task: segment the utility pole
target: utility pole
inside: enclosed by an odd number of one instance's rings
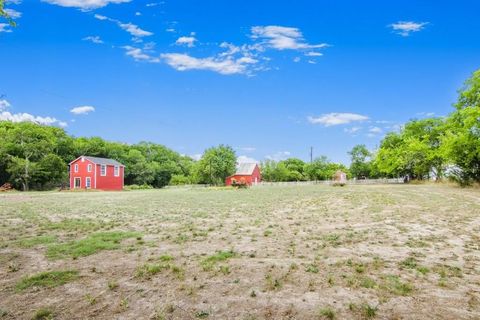
[[[310,163],[313,163],[313,146],[311,146],[310,149]]]

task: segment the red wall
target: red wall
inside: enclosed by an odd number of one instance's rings
[[[114,177],[114,166],[107,166],[107,172],[106,176],[101,176],[100,174],[101,170],[101,166],[97,164],[97,183],[96,187],[97,189],[106,190],[121,190],[123,189],[123,185],[124,167],[120,167],[120,173],[118,177]]]
[[[257,179],[257,183],[261,183],[261,174],[258,165],[257,165],[254,170],[252,174],[253,175],[235,175],[227,177],[225,182],[228,187],[232,184],[232,180],[234,179],[238,182],[242,181],[243,180],[249,185],[250,185],[254,184],[255,180],[256,177]]]
[[[93,163],[86,159],[82,162],[80,158],[71,163],[70,168],[70,189],[75,189],[75,178],[77,177],[81,178],[81,185],[79,189],[86,189],[86,177],[91,177],[91,189],[110,190],[122,190],[124,183],[124,167],[120,166],[120,173],[118,177],[114,177],[114,166],[107,166],[107,172],[106,176],[101,176],[101,166],[93,164]],[[87,168],[88,164],[92,164],[92,172],[87,172]],[[76,173],[74,172],[75,164],[78,164],[78,172]]]
[[[91,189],[94,189],[95,183],[95,164],[94,164],[86,159],[82,163],[81,159],[77,159],[75,162],[71,163],[70,168],[70,189],[74,189],[75,185],[74,184],[74,178],[77,177],[81,178],[81,184],[79,189],[85,189],[86,187],[86,177],[90,177],[91,179]],[[92,164],[92,171],[88,173],[87,168],[88,164]],[[78,172],[75,172],[75,164],[78,164]]]

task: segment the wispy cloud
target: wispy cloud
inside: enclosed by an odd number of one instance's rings
[[[251,28],[252,36],[253,39],[263,39],[269,47],[279,50],[288,50],[286,49],[294,50],[313,49],[317,49],[324,48],[328,46],[326,43],[316,44],[310,44],[306,42],[301,32],[298,28],[290,27],[276,26],[272,25],[270,26],[255,26]]]
[[[237,162],[238,164],[245,163],[259,163],[259,161],[254,158],[245,155],[241,155],[237,157]]]
[[[194,47],[197,40],[195,37],[191,36],[182,36],[177,39],[175,43],[177,45],[185,45],[188,47]]]
[[[12,105],[5,99],[0,99],[0,111],[3,111],[10,107]]]
[[[383,132],[383,130],[379,127],[370,127],[369,130],[369,132],[375,134],[379,134]]]
[[[114,4],[126,3],[132,0],[41,0],[48,3],[65,7],[72,7],[87,10],[95,9],[104,7],[111,3]]]
[[[236,59],[230,57],[222,58],[217,57],[197,58],[186,54],[172,53],[165,54],[161,54],[161,58],[169,65],[178,71],[197,70],[208,70],[217,72],[226,75],[247,73],[249,64],[250,65],[257,63],[258,61],[249,57],[243,57]]]
[[[104,43],[99,36],[88,36],[84,38],[81,40],[88,41],[89,41],[96,44],[102,44]]]
[[[75,107],[70,110],[71,113],[75,115],[86,115],[90,113],[95,111],[95,108],[92,106],[78,106],[80,107]]]
[[[156,63],[160,62],[160,58],[152,56],[146,53],[143,49],[131,46],[125,46],[123,47],[126,51],[126,55],[131,57],[136,61],[142,61]]]
[[[12,32],[11,28],[10,30],[10,25],[6,23],[0,23],[0,34],[1,32],[8,33]]]
[[[4,10],[10,18],[15,19],[17,19],[21,17],[22,15],[22,13],[13,9],[8,8]]]
[[[349,134],[354,134],[361,130],[363,128],[359,127],[352,127],[350,128],[345,128],[344,131],[345,132]]]
[[[287,151],[279,151],[281,152],[277,152],[274,154],[265,156],[266,159],[268,160],[279,161],[287,159],[291,154],[291,152]]]
[[[352,113],[327,113],[329,114],[324,114],[318,117],[308,117],[308,121],[313,124],[318,124],[323,125],[326,127],[345,124],[356,122],[364,121],[369,119],[368,117],[363,115]]]
[[[400,21],[396,23],[394,23],[389,25],[389,27],[393,29],[394,32],[402,36],[407,37],[412,33],[421,31],[428,23],[429,22],[422,22],[404,21]]]
[[[131,23],[119,23],[120,28],[121,28],[129,33],[133,36],[135,37],[139,37],[139,38],[153,35],[153,33],[148,31],[146,31],[140,28],[136,25]]]

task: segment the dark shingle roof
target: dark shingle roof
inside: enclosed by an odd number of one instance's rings
[[[103,158],[87,156],[84,156],[84,158],[96,164],[104,165],[117,166],[124,166],[124,165],[117,161],[112,159]]]

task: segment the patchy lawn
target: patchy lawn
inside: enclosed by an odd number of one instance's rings
[[[232,319],[480,319],[480,190],[436,185],[346,186],[344,187],[312,186],[259,187],[245,190],[205,189],[176,189],[117,192],[10,193],[0,194],[0,319]]]

